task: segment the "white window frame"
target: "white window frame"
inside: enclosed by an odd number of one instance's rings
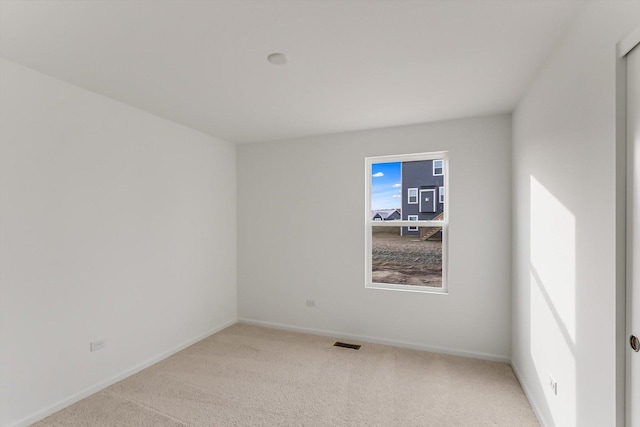
[[[445,196],[444,191],[445,187],[440,185],[438,191],[439,203],[444,204]]]
[[[418,221],[419,216],[417,215],[408,215],[407,219],[410,221]],[[410,226],[406,228],[409,231],[418,231],[419,229],[420,228],[416,226],[414,227]]]
[[[434,159],[434,160],[432,163],[432,175],[435,176],[444,176],[445,170],[446,170],[444,161],[442,162],[442,166],[437,169],[442,169],[442,173],[436,173],[436,161],[442,160],[440,159]]]
[[[449,200],[448,167],[448,151],[437,152],[371,157],[365,158],[365,214],[364,218],[365,230],[365,288],[403,291],[433,294],[448,294],[448,256],[449,204],[445,210],[442,220],[419,220],[373,221],[370,215],[371,211],[371,191],[372,175],[371,170],[374,163],[405,162],[427,160],[442,160],[445,200]],[[415,227],[442,227],[442,288],[409,285],[378,283],[372,282],[372,235],[373,227],[386,227]]]
[[[408,188],[407,191],[407,204],[418,204],[419,202],[419,193],[418,188]],[[412,197],[415,197],[415,201],[412,202],[411,200],[412,194],[411,196],[412,191],[415,191],[415,195]]]

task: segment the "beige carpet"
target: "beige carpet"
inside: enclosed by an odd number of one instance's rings
[[[364,343],[360,350],[332,347],[336,339],[238,324],[222,331],[143,371],[43,420],[37,426],[243,426],[247,425],[276,426],[539,426],[510,365]]]

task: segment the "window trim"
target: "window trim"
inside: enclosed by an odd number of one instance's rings
[[[436,172],[436,161],[442,160],[443,159],[433,159],[432,166],[432,176],[444,176],[445,169],[445,162],[443,161],[441,167],[438,168],[443,170],[442,171],[442,172],[438,174]]]
[[[445,209],[442,220],[424,220],[412,221],[406,220],[384,221],[373,221],[370,215],[371,211],[371,169],[373,164],[378,163],[403,162],[426,160],[443,160],[443,181],[445,189],[445,200],[449,200],[449,159],[447,151],[370,157],[365,157],[365,201],[364,205],[365,251],[365,288],[377,290],[388,290],[403,291],[426,294],[448,295],[448,271],[449,261],[448,253],[449,217],[449,203]],[[442,288],[424,287],[409,285],[378,283],[372,282],[372,228],[381,226],[404,227],[435,227],[442,228]]]
[[[419,217],[419,215],[408,215],[407,218],[408,221],[418,221]],[[417,226],[409,226],[408,228],[407,226],[407,231],[419,231],[419,227]],[[412,219],[413,218],[415,219]]]
[[[439,186],[438,189],[438,195],[439,203],[444,204],[445,196],[445,187],[443,186]]]
[[[417,188],[408,188],[407,191],[407,204],[418,204],[419,202],[419,189]],[[415,191],[415,195],[412,197],[415,197],[415,201],[413,203],[411,200],[411,193],[414,189]]]

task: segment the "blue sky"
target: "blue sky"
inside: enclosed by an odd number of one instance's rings
[[[374,210],[392,208],[401,208],[401,162],[394,162],[392,163],[377,163],[372,165],[372,187],[371,185],[372,193],[371,208]]]

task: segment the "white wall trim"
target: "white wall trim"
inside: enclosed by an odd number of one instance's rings
[[[310,328],[300,327],[277,323],[245,318],[239,318],[237,323],[260,326],[289,331],[307,333],[315,335],[329,336],[341,339],[346,339],[410,349],[465,357],[509,364],[511,364],[511,360],[505,356],[474,352],[460,351],[442,347],[432,346],[427,346],[420,344],[391,340],[375,337],[360,335]]]
[[[626,366],[627,344],[626,338],[627,328],[626,296],[627,292],[627,182],[627,163],[629,159],[627,153],[627,60],[626,55],[636,43],[640,41],[640,31],[635,31],[636,42],[624,44],[630,39],[634,32],[618,43],[619,57],[615,60],[616,76],[616,116],[615,171],[615,271],[616,354],[615,362],[616,400],[616,427],[622,427],[626,425],[626,416],[628,396],[626,390]]]
[[[620,57],[626,56],[636,45],[640,44],[640,27],[637,27],[630,33],[621,40],[618,44],[618,53]]]
[[[513,371],[518,381],[538,420],[543,427],[553,427],[556,425],[553,423],[548,421],[540,410],[528,389],[523,381],[521,376],[515,363],[512,360],[510,363]]]
[[[28,426],[43,419],[48,416],[106,388],[128,377],[137,373],[146,368],[163,360],[188,347],[236,323],[236,320],[230,320],[207,331],[195,337],[189,339],[136,365],[117,374],[109,378],[72,395],[53,404],[8,426],[9,427],[19,427]]]

